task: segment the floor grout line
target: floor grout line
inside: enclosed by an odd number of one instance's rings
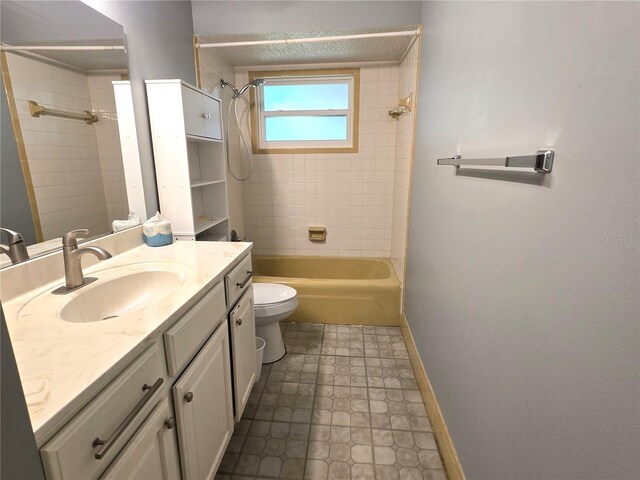
[[[307,477],[306,469],[310,451],[311,443],[311,432],[314,424],[313,423],[315,408],[316,400],[318,393],[318,384],[320,377],[320,362],[322,347],[323,342],[324,344],[324,337],[326,328],[326,324],[322,324],[322,333],[320,341],[320,353],[318,356],[318,362],[317,367],[315,384],[313,397],[312,401],[310,421],[309,426],[309,432],[307,436],[307,449],[304,461],[303,478],[304,479],[308,478]]]
[[[369,414],[369,430],[371,441],[371,457],[373,476],[373,480],[377,479],[376,471],[375,454],[374,446],[373,427],[373,422],[371,408],[371,404],[369,394],[369,376],[367,367],[365,342],[364,337],[364,325],[363,327],[363,360],[365,372],[365,379],[367,402],[367,406]]]

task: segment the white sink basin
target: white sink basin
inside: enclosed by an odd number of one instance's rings
[[[98,281],[78,290],[74,297],[69,300],[60,311],[59,315],[61,319],[70,322],[84,323],[114,319],[127,314],[145,309],[164,299],[182,283],[184,277],[177,272],[158,270],[149,270],[128,273],[114,278]]]

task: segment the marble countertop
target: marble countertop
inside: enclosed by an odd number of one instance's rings
[[[159,268],[163,262],[179,269],[183,278],[182,282],[175,290],[152,307],[114,319],[87,323],[74,323],[61,320],[58,313],[61,296],[52,297],[50,292],[62,283],[62,278],[10,299],[3,307],[32,425],[38,445],[42,445],[153,341],[192,306],[211,287],[223,278],[223,274],[251,249],[251,243],[209,242],[177,242],[169,246],[153,248],[142,245],[86,268],[85,275],[98,277],[117,266],[133,271],[146,268],[145,263],[152,263]],[[69,299],[82,293],[82,288],[63,297]]]

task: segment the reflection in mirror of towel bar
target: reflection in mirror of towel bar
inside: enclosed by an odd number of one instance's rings
[[[127,51],[124,45],[91,45],[87,46],[77,45],[26,45],[16,46],[5,44],[1,44],[0,49],[4,51],[103,51],[120,50]]]
[[[28,100],[31,116],[35,117],[46,116],[54,116],[64,118],[82,120],[90,125],[99,121],[99,118],[90,111],[86,111],[83,113],[71,112],[49,108],[40,105],[36,102],[32,100]]]
[[[451,158],[443,158],[437,159],[437,165],[450,165],[458,167],[477,166],[507,167],[518,168],[530,168],[539,173],[550,173],[552,169],[554,157],[554,150],[544,149],[546,150],[539,150],[533,155],[510,156],[497,158],[467,159],[463,159],[461,155],[457,155]]]

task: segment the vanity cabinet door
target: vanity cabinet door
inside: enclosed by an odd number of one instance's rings
[[[251,284],[230,314],[230,326],[232,346],[232,359],[235,401],[235,411],[236,421],[240,420],[256,378],[256,347],[255,320],[253,290]]]
[[[177,442],[175,432],[175,422],[168,398],[164,398],[156,407],[104,475],[101,480],[143,479],[150,480],[175,480],[180,479],[180,465]]]
[[[204,104],[205,128],[205,137],[222,140],[222,134],[220,110],[220,102],[217,100],[203,95]]]
[[[234,428],[231,383],[231,376],[228,333],[228,323],[224,321],[173,387],[173,394],[176,413],[183,480],[206,480],[214,477]]]

